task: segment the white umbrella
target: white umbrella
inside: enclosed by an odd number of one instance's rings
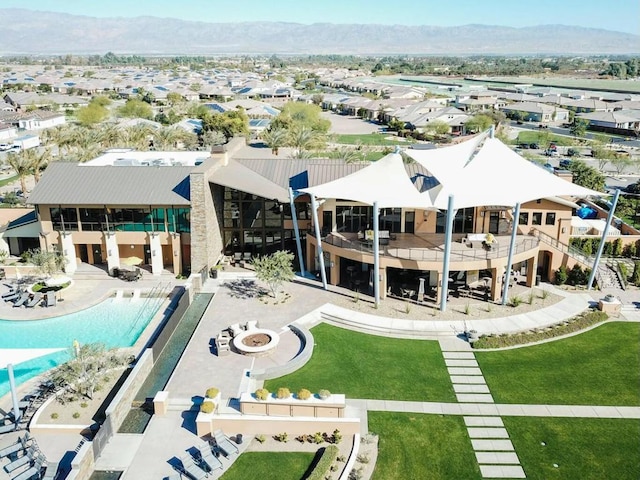
[[[120,259],[120,263],[124,265],[133,266],[141,264],[141,263],[145,260],[141,258],[136,256],[130,256],[132,257],[128,257]]]

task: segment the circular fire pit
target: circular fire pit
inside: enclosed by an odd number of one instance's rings
[[[279,335],[273,331],[265,329],[251,329],[253,330],[244,331],[233,338],[233,343],[238,352],[246,355],[259,356],[268,354],[279,344]]]

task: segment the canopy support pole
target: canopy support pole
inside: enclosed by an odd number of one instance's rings
[[[322,241],[319,224],[318,215],[318,206],[316,198],[314,194],[310,194],[312,206],[312,210],[315,234],[317,243],[317,252],[320,271],[323,287],[326,291],[328,289],[327,282],[325,267],[323,250],[322,245]]]
[[[374,273],[373,285],[374,283],[374,297],[376,308],[380,302],[380,287],[379,258],[380,254],[379,249],[379,213],[378,202],[373,202],[373,239]]]
[[[456,214],[454,210],[454,195],[449,195],[448,200],[448,204],[446,222],[444,255],[441,293],[440,309],[442,312],[446,311],[447,298],[448,294],[449,272],[449,267],[451,246],[451,242],[453,226],[453,221]]]
[[[289,187],[289,193],[290,205],[295,236],[297,250],[299,262],[300,270],[300,275],[305,278],[305,268],[300,236],[299,227],[297,218],[297,214],[294,201],[295,197],[292,187]]]
[[[594,279],[597,271],[608,233],[610,226],[614,216],[614,212],[617,205],[618,200],[620,192],[620,189],[616,189],[612,202],[612,204],[607,217],[606,224],[604,228],[598,249],[588,281],[587,290],[591,290],[593,286]]]
[[[507,262],[503,288],[502,303],[503,307],[507,303],[509,286],[512,266],[513,258],[513,254],[515,247],[518,226],[519,222],[520,206],[520,202],[517,202],[514,209],[513,214],[512,230],[511,234],[510,243]]]
[[[14,373],[12,364],[8,364],[7,366],[10,388],[13,407],[14,413],[14,420],[16,425],[17,425],[21,416],[21,412],[19,406],[17,391],[15,381]]]

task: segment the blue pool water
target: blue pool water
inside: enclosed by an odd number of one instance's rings
[[[14,373],[17,385],[68,360],[70,349],[75,339],[81,344],[98,342],[110,347],[125,347],[132,346],[158,310],[163,300],[159,299],[141,299],[134,301],[127,299],[116,300],[110,299],[85,310],[67,315],[42,320],[28,321],[12,321],[0,320],[0,348],[64,348],[65,350],[34,359],[14,366]],[[9,391],[8,376],[7,370],[3,368],[0,372],[0,397]]]

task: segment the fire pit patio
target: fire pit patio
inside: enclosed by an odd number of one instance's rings
[[[266,329],[252,329],[241,333],[233,338],[233,344],[238,352],[245,355],[260,356],[269,354],[278,345],[280,337],[276,332]]]

